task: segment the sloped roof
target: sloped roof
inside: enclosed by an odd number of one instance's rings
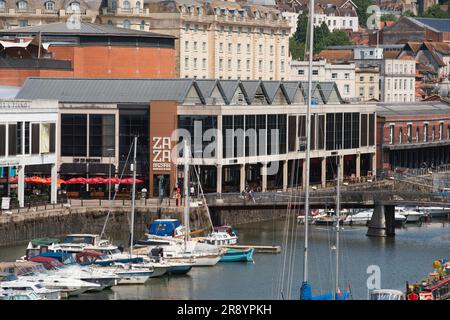
[[[101,36],[123,36],[146,37],[152,37],[175,38],[172,36],[155,33],[131,29],[114,27],[107,24],[99,24],[84,22],[80,22],[79,28],[69,28],[67,23],[63,22],[58,22],[54,23],[50,23],[27,27],[4,30],[0,30],[0,35],[35,35],[41,33],[41,35],[78,35]]]
[[[425,28],[430,29],[436,32],[450,32],[450,19],[428,18],[421,18],[405,17],[414,23],[420,26]]]
[[[377,115],[384,117],[400,116],[409,115],[413,116],[416,115],[425,115],[446,114],[450,113],[450,104],[440,101],[434,101],[432,102],[422,102],[400,103],[381,103],[377,104]]]
[[[252,103],[259,88],[270,105],[273,103],[278,90],[282,90],[288,104],[294,101],[298,90],[302,90],[304,99],[307,99],[308,83],[292,81],[264,81],[218,80],[214,79],[200,80],[184,78],[164,79],[118,79],[96,78],[32,78],[27,79],[16,96],[17,99],[38,99],[57,100],[63,103],[101,103],[134,104],[147,104],[152,101],[176,101],[181,104],[185,102],[193,86],[202,104],[207,104],[216,86],[226,104],[231,104],[237,90],[241,88],[248,104]],[[335,91],[341,103],[342,101],[335,82],[313,82],[313,95],[318,90],[325,103],[329,102],[330,95]]]
[[[254,98],[258,88],[261,84],[261,81],[259,80],[246,80],[241,82],[245,92],[245,94],[247,98],[249,103],[251,103],[252,102]]]
[[[57,100],[61,102],[86,103],[147,103],[151,101],[164,100],[183,102],[187,93],[193,84],[193,79],[115,79],[93,78],[31,78],[27,79],[16,97],[19,99],[44,99]]]

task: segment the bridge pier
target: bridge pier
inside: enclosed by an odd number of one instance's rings
[[[367,236],[378,237],[386,237],[395,236],[395,206],[391,205],[387,205],[375,204],[374,211],[371,220],[369,223],[368,229]]]

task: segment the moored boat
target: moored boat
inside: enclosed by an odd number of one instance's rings
[[[254,248],[250,248],[246,250],[242,250],[230,248],[226,248],[225,254],[224,254],[220,260],[220,262],[254,262],[253,258]]]

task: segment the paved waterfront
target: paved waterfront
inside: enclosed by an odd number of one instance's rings
[[[421,279],[432,270],[432,260],[450,257],[450,223],[434,221],[430,224],[425,224],[421,226],[409,225],[405,228],[396,230],[397,234],[395,239],[369,238],[365,236],[367,228],[345,228],[341,234],[342,262],[341,266],[343,283],[351,282],[354,298],[365,299],[367,295],[366,285],[367,277],[366,270],[369,265],[378,265],[381,269],[381,285],[385,288],[403,289],[406,281],[416,281]],[[255,258],[255,264],[231,263],[222,263],[212,268],[194,268],[188,276],[152,279],[145,286],[125,286],[115,287],[111,290],[92,294],[84,294],[79,298],[86,299],[253,299],[273,299],[277,297],[277,290],[283,255],[257,254]],[[316,293],[323,292],[332,288],[334,282],[330,275],[334,269],[334,252],[329,249],[333,243],[334,235],[330,228],[313,226],[310,241],[310,279]],[[278,220],[251,225],[246,225],[239,228],[241,244],[275,244],[282,245],[284,220]],[[292,289],[292,297],[297,299],[302,273],[303,225],[298,232],[294,278]],[[0,261],[13,260],[23,254],[26,244],[7,248],[0,249]]]

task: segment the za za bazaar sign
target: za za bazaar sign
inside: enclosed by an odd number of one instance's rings
[[[152,166],[153,170],[158,171],[171,171],[171,137],[153,137],[152,142],[152,156],[153,154]]]

